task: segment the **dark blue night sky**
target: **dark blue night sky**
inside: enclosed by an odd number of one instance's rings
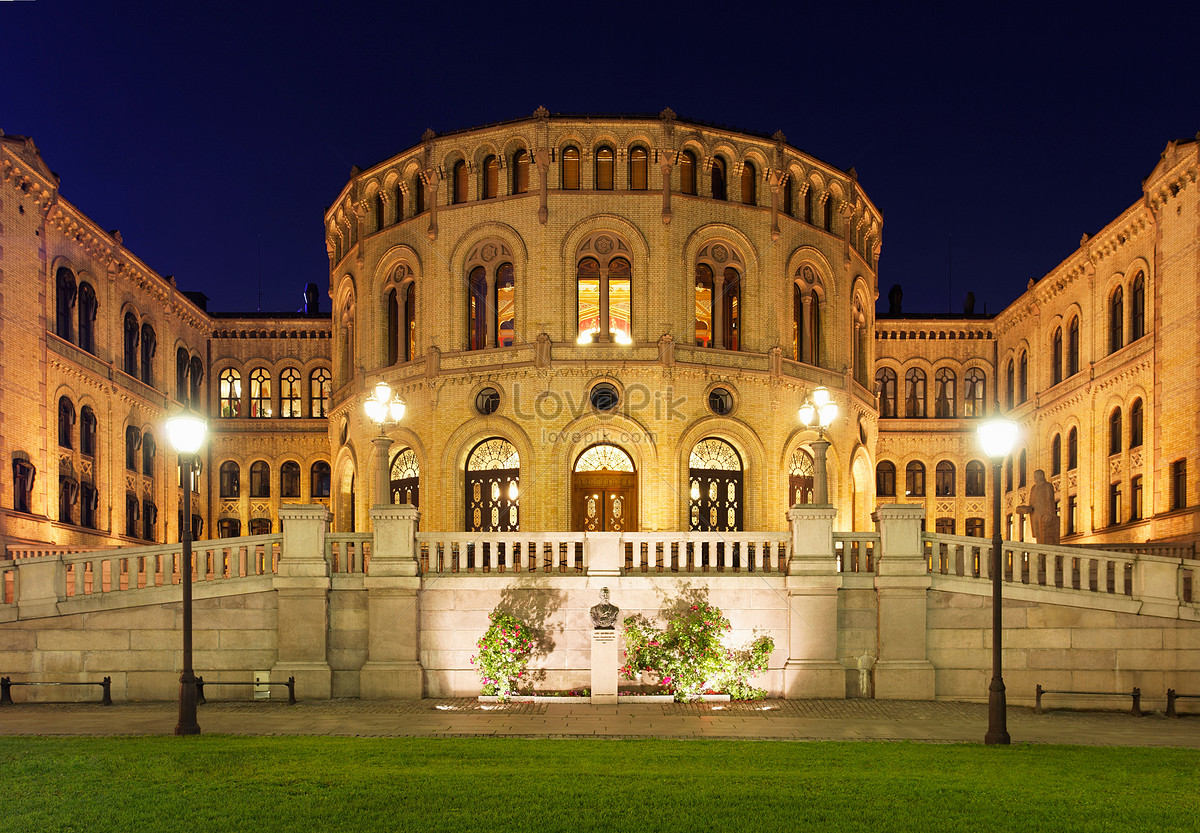
[[[417,143],[426,127],[440,132],[527,116],[540,105],[562,113],[655,114],[669,106],[681,117],[769,134],[782,129],[791,144],[841,168],[857,167],[860,183],[884,215],[880,309],[892,284],[903,284],[905,312],[959,311],[966,290],[975,291],[978,311],[997,311],[1135,200],[1168,140],[1193,137],[1200,127],[1196,64],[1196,12],[1193,4],[1092,4],[1071,12],[966,3],[877,8],[870,4],[762,3],[711,10],[680,3],[588,6],[517,4],[198,3],[118,4],[26,0],[0,3],[0,126],[6,133],[32,136],[50,167],[62,177],[62,195],[106,228],[120,229],[128,247],[154,269],[212,297],[213,311],[295,310],[305,282],[328,283],[321,214],[347,180],[352,164],[366,167]]]

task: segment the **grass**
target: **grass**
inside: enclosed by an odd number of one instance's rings
[[[880,831],[1200,831],[1200,750],[1019,745],[1007,748],[901,743],[807,743],[655,740],[387,739],[206,736],[191,738],[0,738],[0,831],[347,831],[587,831],[755,831],[759,830]]]

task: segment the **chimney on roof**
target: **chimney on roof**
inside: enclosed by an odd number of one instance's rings
[[[968,291],[963,302],[963,311],[965,315],[973,315],[975,312],[975,296],[972,291]]]
[[[894,284],[889,291],[888,296],[889,307],[888,313],[892,315],[898,315],[902,314],[902,306],[903,292],[900,284]]]
[[[317,285],[314,283],[309,283],[305,285],[304,294],[304,313],[307,315],[316,315],[320,314],[319,303],[319,294]]]

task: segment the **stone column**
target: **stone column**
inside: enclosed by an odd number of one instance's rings
[[[878,610],[877,659],[874,669],[875,697],[881,699],[933,700],[935,695],[935,671],[927,656],[927,592],[931,584],[925,556],[922,549],[920,526],[925,507],[918,505],[885,504],[871,516],[877,523],[881,538],[881,552],[877,561],[876,587]]]
[[[373,505],[389,505],[391,501],[389,455],[389,451],[393,441],[385,435],[381,434],[371,440],[376,448],[377,471],[376,469],[375,492]]]
[[[726,347],[724,339],[724,278],[723,271],[719,269],[714,269],[712,294],[711,299],[711,315],[712,337],[710,345],[721,350]]]
[[[332,693],[331,674],[327,652],[330,578],[325,553],[325,541],[332,515],[323,505],[282,505],[279,510],[283,536],[283,544],[278,570],[273,583],[277,597],[277,660],[272,670],[272,679],[284,679],[294,675],[301,699],[329,699]]]
[[[792,553],[787,583],[790,628],[789,637],[789,656],[784,669],[784,690],[786,698],[844,698],[846,691],[845,672],[838,660],[838,593],[843,579],[837,571],[833,539],[834,508],[799,505],[787,511],[791,532]]]
[[[420,699],[424,693],[424,673],[419,661],[419,640],[418,595],[421,582],[418,567],[415,536],[420,515],[415,506],[405,505],[376,505],[369,511],[375,528],[369,572],[363,579],[368,593],[368,657],[360,673],[360,696],[364,699]]]

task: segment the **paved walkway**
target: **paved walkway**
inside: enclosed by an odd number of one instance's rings
[[[560,738],[564,737],[799,740],[906,740],[928,742],[982,742],[987,726],[987,705],[941,702],[854,700],[771,700],[751,703],[594,706],[577,702],[488,705],[464,698],[414,701],[304,701],[292,707],[280,702],[213,701],[198,708],[202,732],[241,735],[283,735]],[[1029,708],[1009,707],[1008,728],[1014,743],[1052,743],[1106,746],[1167,746],[1200,748],[1200,716],[1170,718],[1157,714],[1137,718],[1127,713],[1058,711],[1037,715]],[[177,704],[170,702],[118,704],[107,708],[98,704],[22,704],[0,707],[0,735],[139,735],[172,734],[177,717]]]

